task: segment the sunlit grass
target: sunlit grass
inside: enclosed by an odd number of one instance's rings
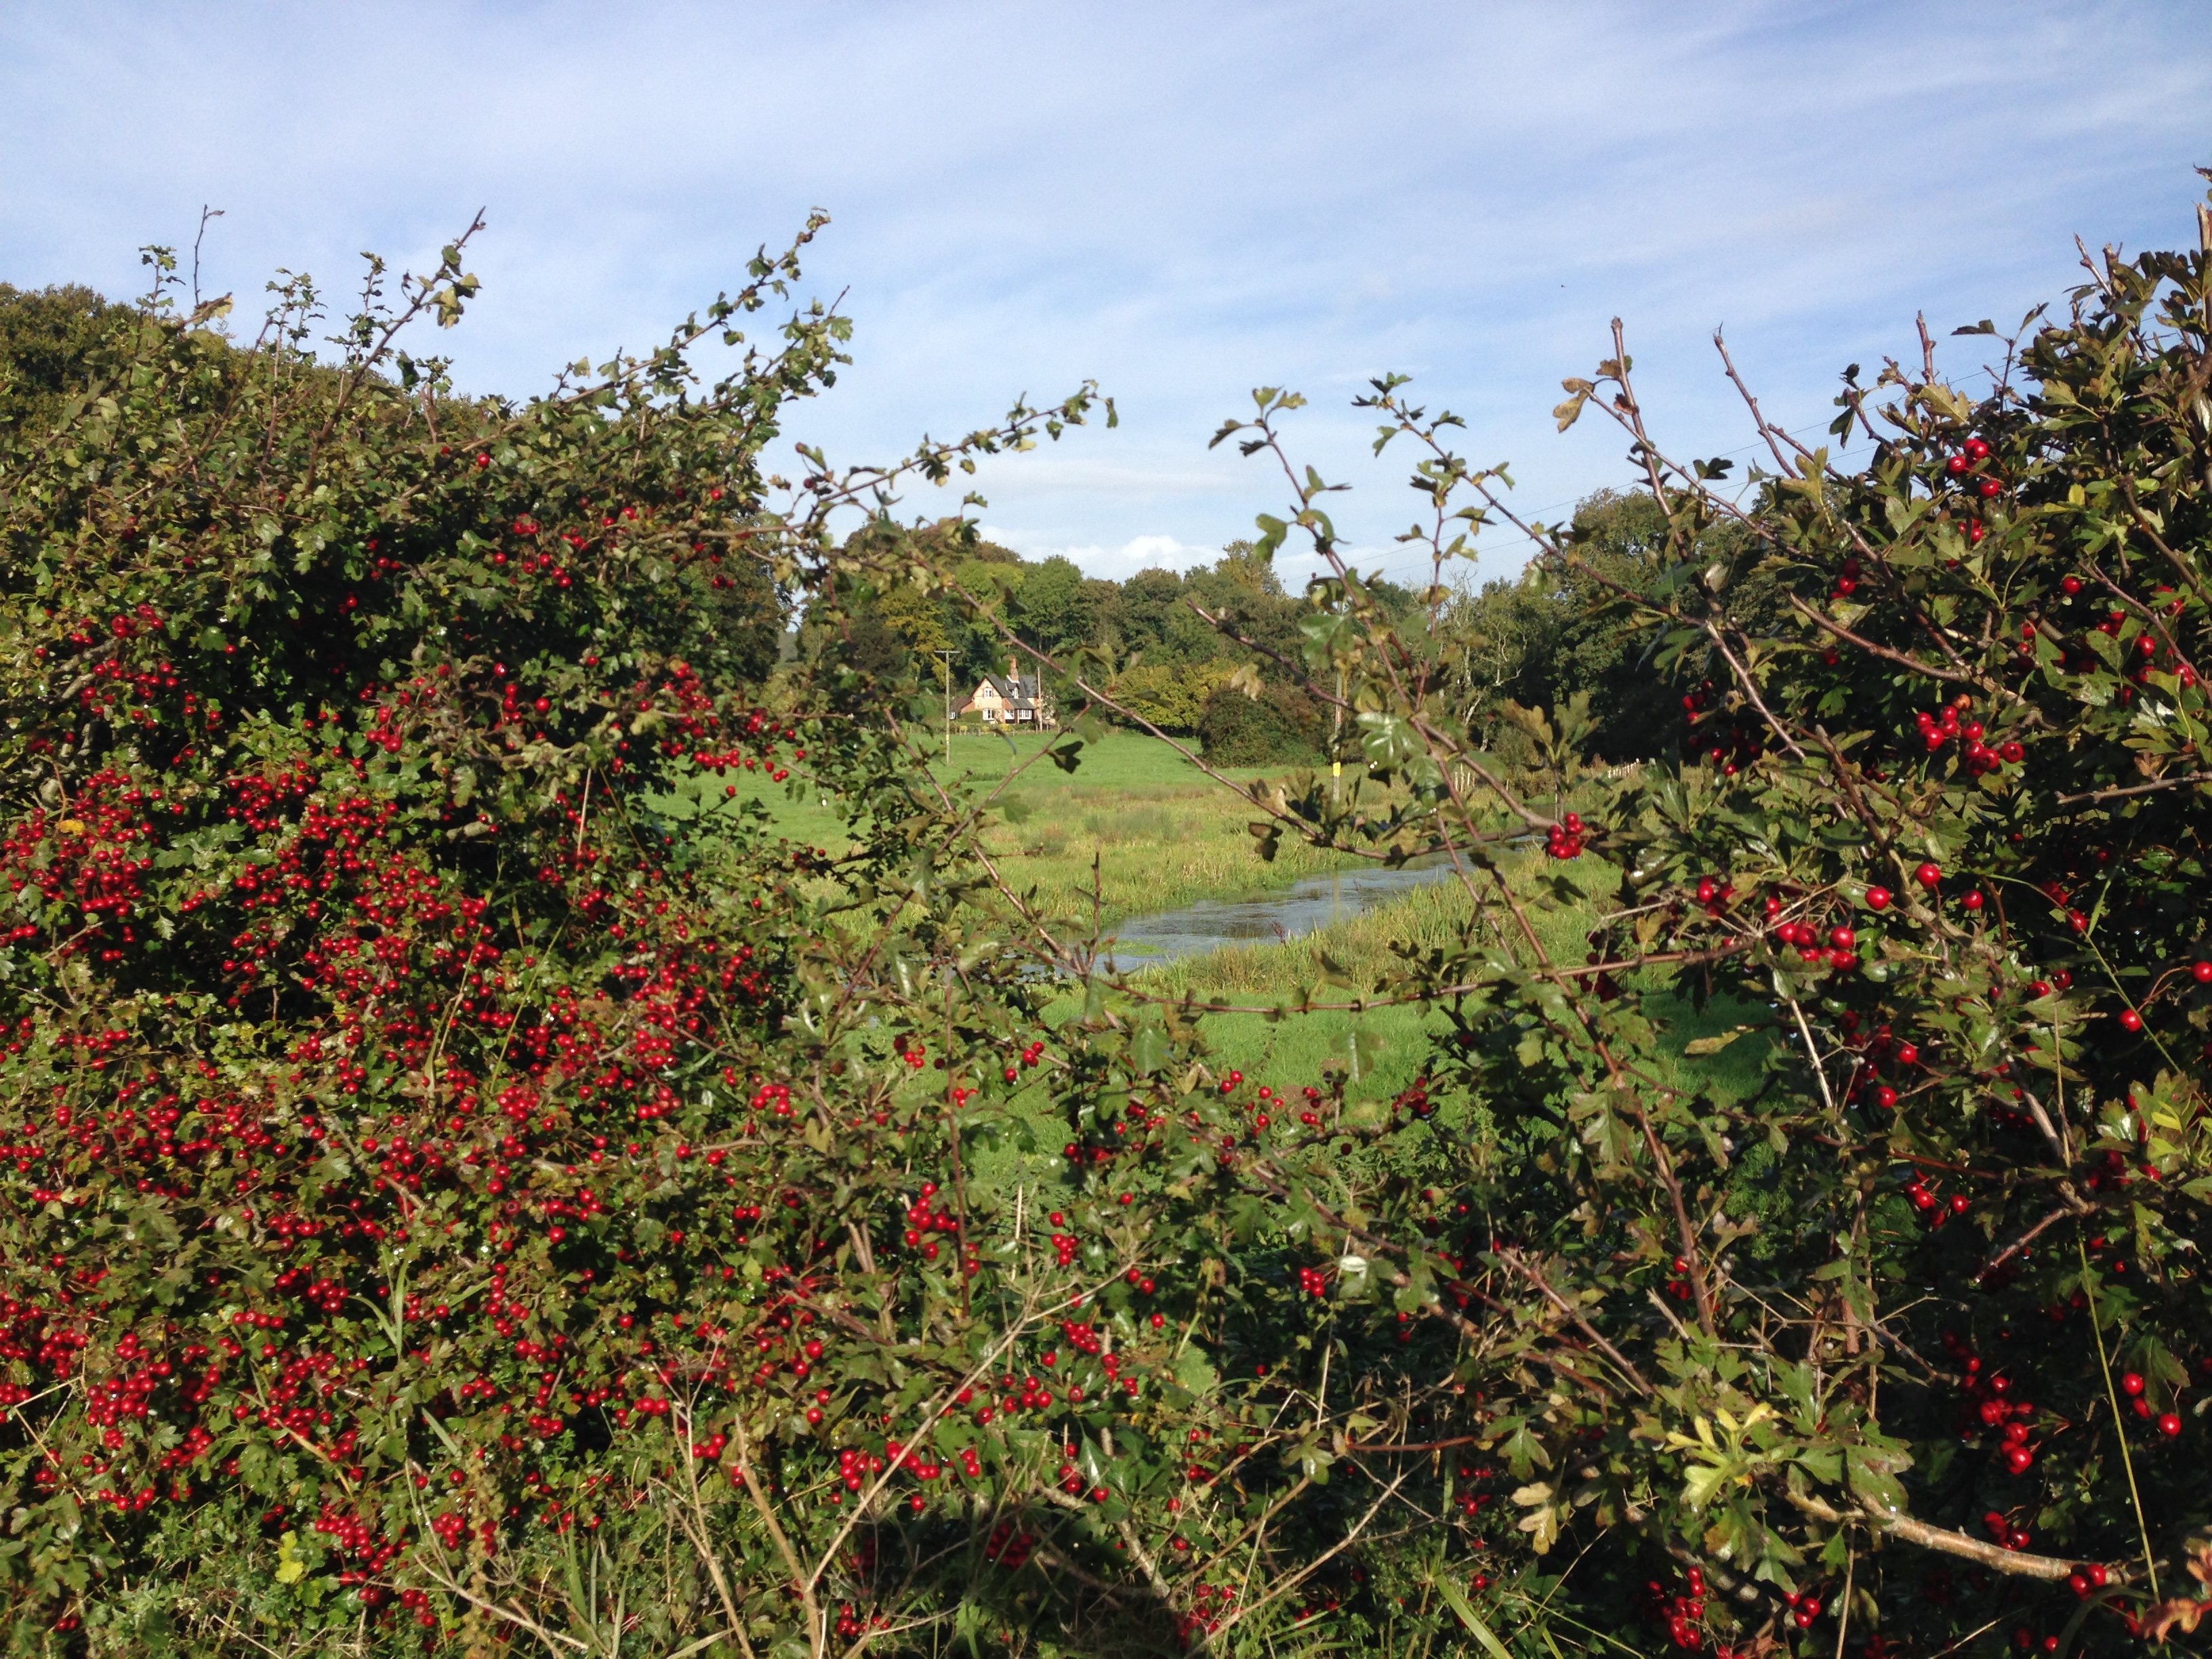
[[[1366,1093],[1401,1088],[1417,1073],[1431,1013],[1419,1005],[1291,1012],[1304,1000],[1340,1003],[1388,994],[1391,979],[1433,951],[1474,958],[1502,946],[1530,962],[1520,921],[1499,901],[1491,877],[1473,870],[1467,877],[1418,888],[1369,910],[1285,943],[1239,945],[1152,968],[1133,976],[1132,984],[1149,997],[1277,1007],[1278,1014],[1218,1013],[1205,1021],[1210,1041],[1239,1069],[1282,1083],[1312,1081],[1312,1076],[1277,1076],[1279,1070],[1310,1072],[1332,1060],[1351,1069],[1358,1059],[1348,1041],[1355,1030],[1376,1058]],[[1741,1097],[1758,1085],[1761,1042],[1747,1040],[1711,1056],[1687,1056],[1686,1043],[1768,1018],[1760,1006],[1717,999],[1700,1010],[1668,973],[1650,969],[1640,977],[1646,1012],[1668,1029],[1657,1079],[1666,1086]],[[1619,879],[1619,871],[1588,856],[1567,872],[1585,897],[1581,906],[1522,909],[1548,961],[1581,964],[1588,939]],[[1533,852],[1500,862],[1505,881],[1525,893],[1527,872],[1541,857]]]

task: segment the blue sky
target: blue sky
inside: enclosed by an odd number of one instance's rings
[[[1521,507],[1539,517],[1628,473],[1609,425],[1553,432],[1559,380],[1607,355],[1610,317],[1624,318],[1654,426],[1680,453],[1742,452],[1750,435],[1709,345],[1718,323],[1771,416],[1819,429],[1840,366],[1911,350],[1917,310],[1941,331],[1986,316],[2007,324],[2076,279],[2072,237],[2137,248],[2192,240],[2193,164],[2212,163],[2212,9],[2181,3],[1767,4],[860,3],[106,4],[20,3],[0,9],[0,280],[138,290],[137,246],[189,242],[203,201],[226,210],[208,235],[203,285],[251,305],[274,267],[304,268],[341,293],[367,247],[420,264],[482,205],[489,221],[471,262],[486,292],[450,346],[468,388],[527,393],[564,360],[648,343],[821,205],[835,216],[808,263],[809,289],[844,299],[857,324],[854,368],[793,428],[844,460],[879,459],[1095,376],[1119,401],[1124,422],[987,469],[985,525],[1025,554],[1066,553],[1101,575],[1196,562],[1279,502],[1279,480],[1206,440],[1262,383],[1300,388],[1315,404],[1295,424],[1302,454],[1356,488],[1339,521],[1388,568],[1409,499],[1347,400],[1384,369],[1468,417],[1467,454],[1514,465]],[[1526,549],[1498,536],[1482,574],[1509,574]],[[1959,341],[1945,362],[1970,374],[1985,342]],[[936,516],[954,499],[923,488],[905,510]]]

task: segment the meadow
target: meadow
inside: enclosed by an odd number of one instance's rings
[[[1247,829],[1251,806],[1162,741],[1118,730],[1083,748],[1079,767],[1069,774],[1041,756],[1060,735],[956,732],[948,762],[939,750],[929,768],[938,782],[988,801],[981,844],[1024,896],[1079,926],[1091,922],[1095,880],[1098,927],[1200,902],[1265,893],[1357,861],[1285,840],[1273,860],[1262,860]],[[1421,888],[1289,942],[1243,945],[1141,971],[1127,981],[1140,996],[1184,1005],[1228,1004],[1234,1011],[1206,1013],[1201,1029],[1218,1067],[1293,1090],[1341,1073],[1349,1101],[1393,1097],[1421,1073],[1435,1016],[1420,1007],[1394,1004],[1294,1013],[1265,1011],[1302,1001],[1353,1002],[1370,996],[1401,961],[1393,948],[1419,953],[1456,945],[1477,902],[1477,889],[1458,878]],[[1673,1026],[1662,1081],[1738,1095],[1756,1085],[1760,1044],[1748,1042],[1696,1059],[1682,1053],[1688,1043],[1760,1021],[1763,1009],[1717,1001],[1700,1008],[1686,995],[1660,998],[1653,1010]],[[668,803],[678,817],[750,800],[765,807],[781,833],[834,851],[848,839],[835,804],[798,775],[781,786],[752,772],[734,780],[684,791]],[[1544,948],[1559,960],[1579,960],[1588,929],[1620,878],[1617,869],[1586,856],[1570,872],[1589,902],[1579,910],[1549,913],[1543,924]],[[1506,864],[1509,880],[1544,861],[1534,850]],[[1227,775],[1242,784],[1268,775],[1266,769],[1237,769]],[[1066,1018],[1081,1005],[1073,996],[1053,1006],[1050,1018]],[[1024,1118],[1042,1103],[1040,1090],[1017,1097]]]
[[[1166,744],[1139,733],[1115,731],[1082,748],[1077,770],[1066,773],[1041,752],[1066,735],[955,733],[948,762],[941,747],[933,752],[929,774],[949,790],[985,801],[981,844],[1012,886],[1050,914],[1085,924],[1095,915],[1100,927],[1196,902],[1270,890],[1351,861],[1285,842],[1273,862],[1261,860],[1247,827],[1253,810]],[[836,804],[799,772],[781,786],[755,771],[733,779],[694,780],[662,802],[679,818],[756,801],[768,810],[780,834],[835,852],[849,840]],[[1268,775],[1270,769],[1246,768],[1226,774],[1242,783]]]

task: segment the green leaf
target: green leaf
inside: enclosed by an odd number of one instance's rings
[[[1164,1032],[1158,1025],[1146,1024],[1139,1028],[1131,1038],[1128,1052],[1128,1063],[1133,1070],[1146,1075],[1155,1074],[1172,1059],[1172,1048]]]
[[[1911,1465],[1911,1456],[1901,1449],[1887,1449],[1875,1446],[1853,1446],[1845,1448],[1844,1461],[1849,1487],[1867,1508],[1880,1516],[1889,1517],[1905,1513],[1907,1498],[1894,1474]]]
[[[278,1564],[274,1571],[274,1577],[278,1583],[289,1585],[297,1583],[307,1575],[307,1564],[299,1553],[297,1534],[288,1529],[281,1536]]]
[[[1473,1633],[1493,1659],[1514,1659],[1512,1656],[1482,1618],[1455,1580],[1439,1573],[1431,1582],[1463,1626]]]
[[[1218,1384],[1218,1374],[1204,1351],[1194,1345],[1184,1347],[1176,1357],[1173,1373],[1177,1382],[1192,1395],[1202,1398],[1211,1394]]]

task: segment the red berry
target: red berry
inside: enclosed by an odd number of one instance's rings
[[[1838,926],[1831,929],[1829,936],[1831,945],[1837,949],[1848,951],[1856,945],[1856,933],[1850,927]]]
[[[1886,909],[1892,901],[1893,895],[1887,888],[1876,885],[1868,887],[1864,894],[1865,902],[1869,908],[1878,912]]]
[[[2131,1396],[2140,1395],[2143,1393],[2146,1386],[2144,1378],[2139,1373],[2127,1372],[2120,1379],[2120,1387],[2124,1393]]]
[[[2193,976],[2198,983],[2212,983],[2212,961],[2199,961],[2193,965],[2191,971]]]
[[[1914,878],[1924,888],[1934,889],[1941,883],[1942,872],[1940,867],[1933,862],[1923,862],[1914,871]]]
[[[2169,1437],[2178,1437],[2182,1429],[2182,1420],[2177,1413],[2169,1412],[2160,1415],[2157,1421],[2160,1433]]]
[[[2143,1023],[2140,1013],[2131,1008],[2123,1012],[2119,1017],[2119,1023],[2124,1029],[2132,1033],[2141,1030]]]
[[[1917,1064],[1919,1058],[1919,1051],[1916,1044],[1906,1042],[1899,1045],[1895,1051],[1895,1059],[1900,1066],[1911,1066]]]

